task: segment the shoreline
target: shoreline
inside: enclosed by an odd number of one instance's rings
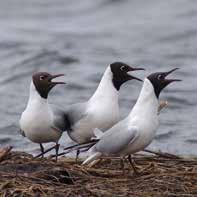
[[[42,159],[36,159],[30,154],[23,152],[15,151],[11,151],[11,147],[6,149],[0,149],[0,196],[73,196],[197,196],[197,158],[165,158],[161,156],[145,155],[135,155],[135,161],[141,172],[139,175],[134,175],[131,167],[128,162],[125,162],[125,171],[124,175],[118,158],[106,159],[95,166],[90,168],[75,163],[75,159],[64,157],[59,158],[57,163],[49,157]],[[2,150],[6,154],[2,157]]]

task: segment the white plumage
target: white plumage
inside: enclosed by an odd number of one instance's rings
[[[81,118],[72,125],[72,131],[69,132],[70,137],[75,141],[79,143],[82,143],[88,141],[94,136],[93,131],[96,127],[104,131],[108,129],[112,126],[119,121],[119,111],[118,96],[118,92],[115,88],[112,83],[112,73],[110,67],[108,67],[105,72],[99,85],[97,89],[93,95],[87,102],[82,104],[86,107],[84,107],[81,112],[80,109],[77,105],[72,107],[70,111],[74,111],[75,109],[75,113],[80,113],[82,114]],[[68,110],[68,117],[70,112]]]
[[[54,122],[54,115],[51,107],[48,102],[48,100],[41,97],[38,93],[34,86],[33,82],[31,82],[29,100],[27,106],[25,110],[22,114],[20,121],[20,127],[23,132],[24,132],[25,136],[33,142],[37,143],[58,142],[58,141],[61,136],[61,130],[55,127]]]
[[[152,141],[155,135],[155,133],[159,124],[158,118],[159,96],[160,93],[166,86],[175,81],[181,81],[178,79],[166,79],[166,75],[167,76],[174,71],[178,69],[176,68],[167,72],[163,72],[153,73],[146,78],[145,79],[139,96],[135,105],[128,116],[124,119],[102,134],[96,130],[94,134],[101,139],[89,150],[90,156],[82,164],[88,164],[102,156],[115,155],[119,156],[123,156],[129,155],[142,150],[149,145]],[[130,156],[129,159],[130,162]]]
[[[100,157],[103,155],[104,156],[114,155],[123,156],[131,154],[144,149],[144,148],[150,144],[154,137],[156,130],[158,126],[158,104],[159,106],[158,100],[155,95],[154,89],[150,81],[146,78],[143,85],[141,92],[137,101],[135,105],[129,115],[124,119],[105,132],[100,139],[100,141],[92,147],[89,151],[90,157],[86,160],[85,160],[83,164],[87,164]]]

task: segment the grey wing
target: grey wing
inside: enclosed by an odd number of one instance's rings
[[[84,117],[86,116],[86,103],[79,103],[71,105],[70,106],[66,108],[68,109],[63,110],[56,106],[51,104],[52,109],[54,114],[54,118],[52,127],[53,127],[62,131],[68,131],[72,130],[73,125]]]
[[[53,118],[53,124],[54,125],[50,126],[60,131],[65,131],[69,129],[70,125],[66,112],[60,108],[58,106],[54,105],[51,104],[51,107],[54,115]]]
[[[71,130],[72,128],[72,126],[78,122],[78,121],[82,119],[87,115],[86,113],[87,109],[86,111],[87,107],[87,103],[78,103],[76,104],[71,105],[67,108],[66,112],[70,125]]]
[[[99,152],[107,154],[117,154],[121,152],[127,145],[136,139],[138,135],[137,128],[135,127],[129,129],[127,128],[122,124],[117,124],[109,130],[105,132],[105,133],[101,138],[99,142],[95,145],[95,147]]]

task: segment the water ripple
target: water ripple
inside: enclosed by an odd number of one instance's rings
[[[50,98],[63,105],[87,100],[96,89],[106,67],[109,63],[119,60],[137,65],[142,65],[147,68],[147,72],[135,74],[143,78],[149,71],[164,70],[175,67],[182,68],[172,75],[184,81],[167,87],[160,97],[169,101],[169,107],[161,115],[162,123],[160,128],[163,132],[156,136],[156,143],[157,149],[167,148],[170,152],[177,152],[177,146],[180,152],[188,154],[193,153],[197,154],[196,141],[192,134],[196,133],[197,93],[197,54],[197,31],[196,24],[197,18],[196,1],[166,1],[160,0],[156,1],[150,0],[148,4],[145,0],[140,1],[116,0],[99,0],[69,1],[61,0],[57,2],[53,0],[45,2],[38,0],[7,0],[0,2],[0,56],[1,60],[0,73],[0,97],[1,101],[0,110],[0,133],[0,143],[13,145],[16,149],[36,152],[37,145],[22,137],[17,133],[18,127],[18,120],[28,100],[29,86],[32,73],[39,71],[45,71],[53,73],[65,73],[67,85],[59,87],[51,93]],[[140,92],[141,84],[132,81],[120,89],[121,118],[127,115],[135,102]],[[68,137],[62,142],[69,142]],[[187,138],[183,135],[187,130]]]

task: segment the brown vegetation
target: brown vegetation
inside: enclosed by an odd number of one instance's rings
[[[2,149],[0,152],[0,196],[72,196],[190,196],[197,196],[197,159],[166,158],[159,156],[135,155],[135,161],[141,169],[141,173],[138,175],[134,175],[129,163],[126,162],[125,167],[125,175],[120,167],[119,159],[115,158],[111,159],[105,159],[94,167],[88,168],[75,163],[74,159],[70,159],[65,157],[60,158],[57,163],[49,157],[42,159],[35,159],[33,156],[26,153],[18,152],[8,152],[12,149]]]

